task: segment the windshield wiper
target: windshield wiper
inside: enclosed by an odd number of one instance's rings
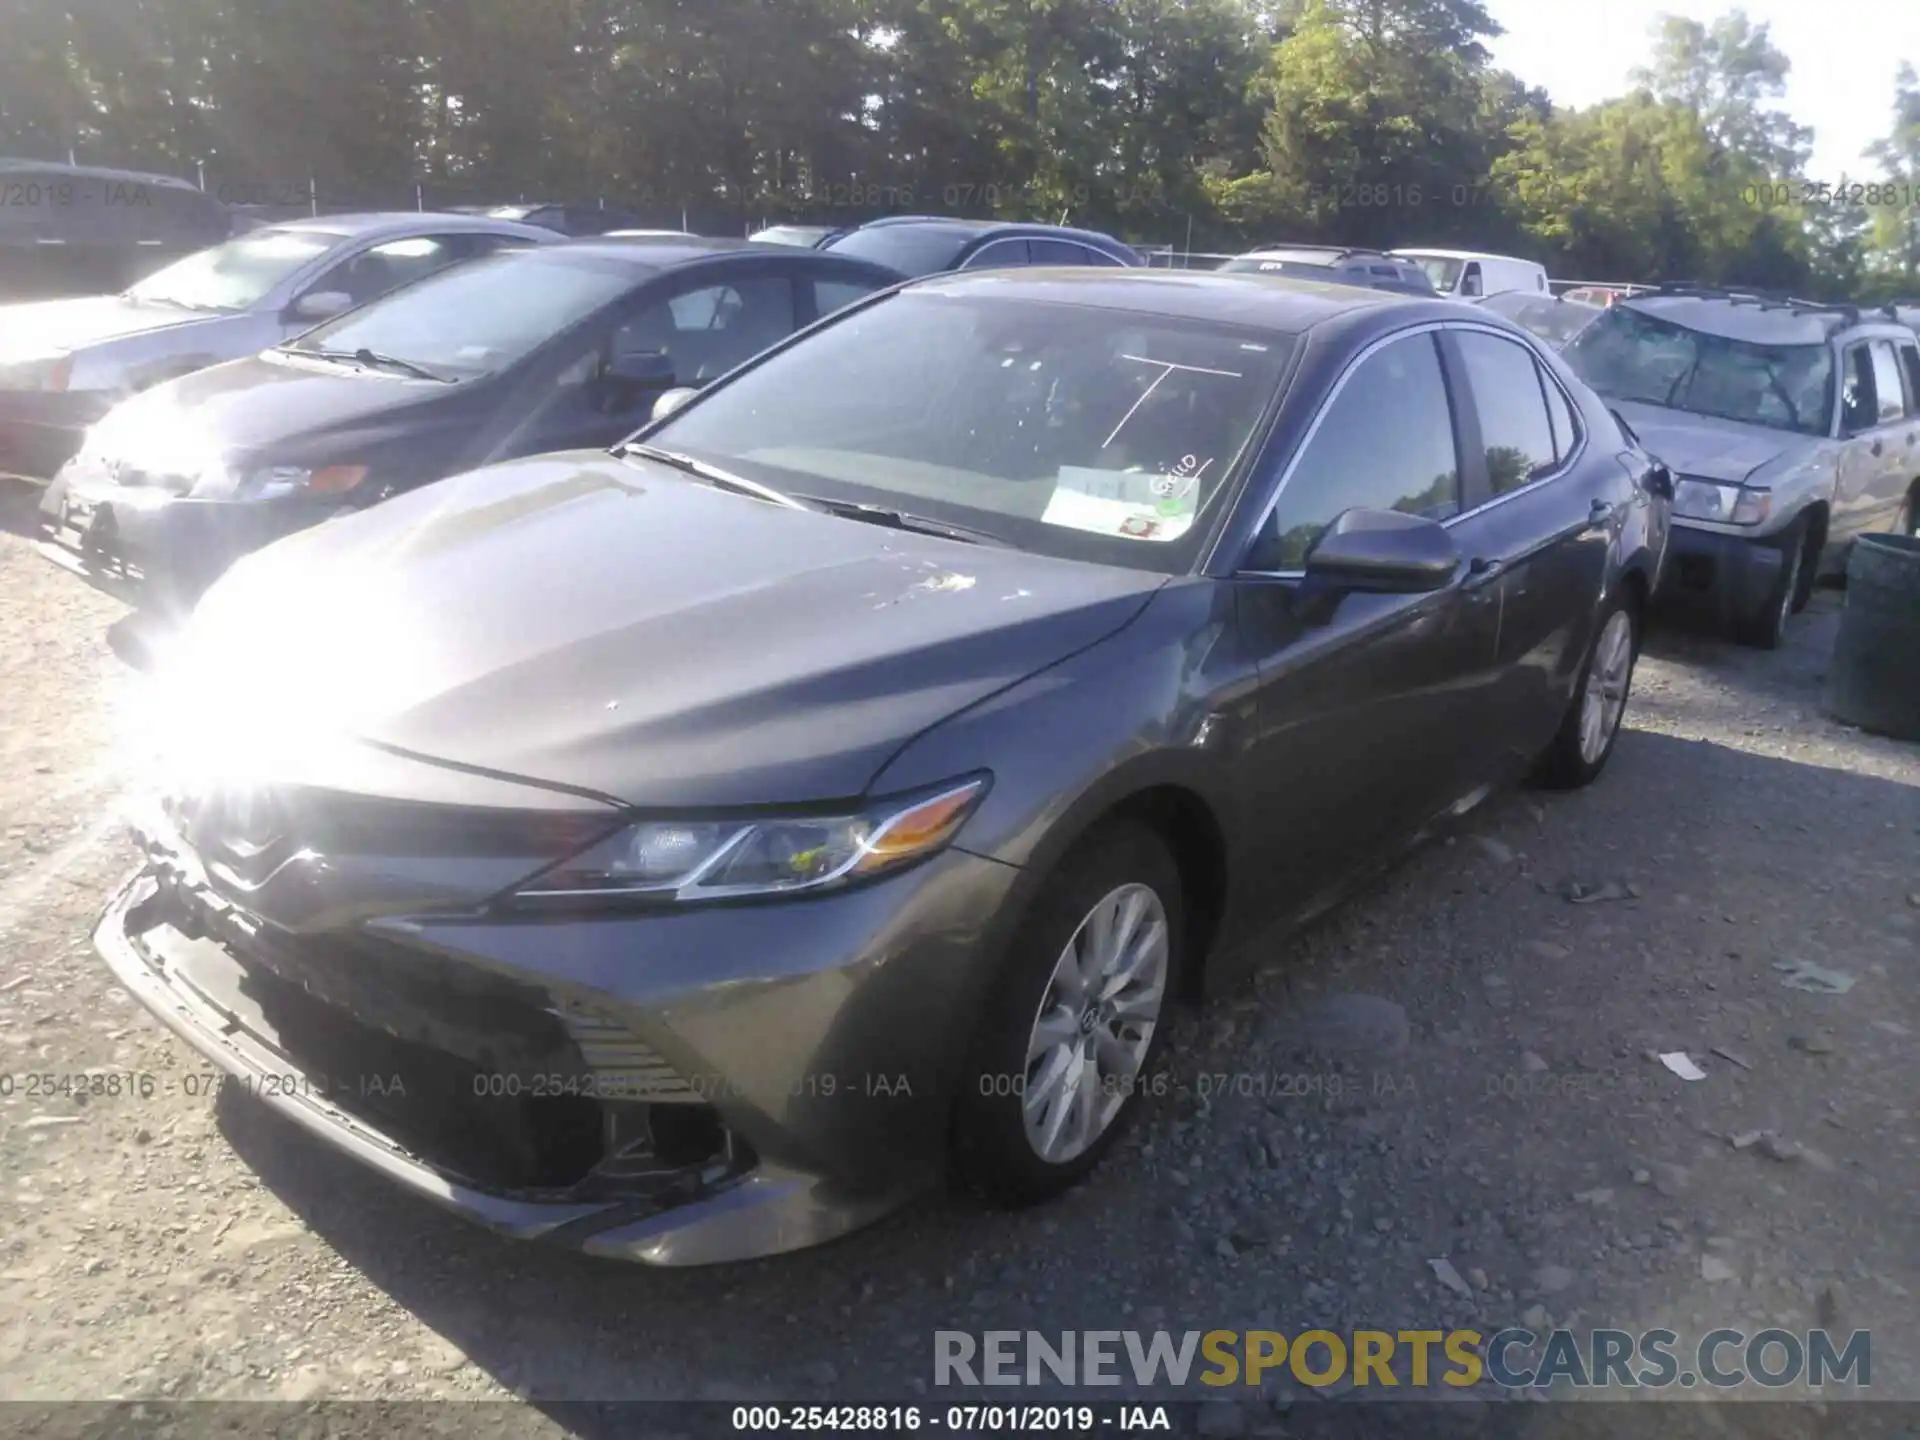
[[[360,364],[369,368],[382,368],[400,371],[415,377],[446,384],[456,383],[455,379],[416,362],[378,352],[362,347],[353,352],[351,358]]]
[[[900,530],[936,536],[974,544],[985,544],[1001,548],[1016,548],[1003,537],[988,531],[951,523],[879,505],[802,495],[801,500],[814,507],[840,517]]]
[[[133,300],[137,303],[163,306],[180,309],[195,313],[220,313],[220,307],[188,302],[172,296],[162,295],[141,296],[129,294],[125,297]]]
[[[611,453],[621,459],[635,456],[679,470],[718,488],[764,500],[787,508],[802,509],[809,508],[798,500],[774,488],[732,473],[679,452],[662,449],[642,443],[624,442],[613,447]]]

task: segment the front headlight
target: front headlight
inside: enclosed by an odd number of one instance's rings
[[[247,473],[221,467],[210,470],[197,480],[191,492],[195,499],[247,499],[268,500],[299,494],[318,496],[342,495],[357,488],[367,475],[367,466],[334,465],[320,467],[270,466]]]
[[[859,813],[728,820],[648,821],[628,827],[523,884],[516,893],[525,898],[644,896],[680,902],[814,891],[872,878],[926,858],[948,845],[987,791],[988,777],[979,776],[937,789],[882,801]]]
[[[1771,513],[1771,492],[1683,477],[1676,482],[1673,513],[1677,516],[1740,525],[1759,524]]]
[[[14,360],[0,361],[0,389],[18,392],[63,392],[68,388],[72,371],[72,357],[69,353]]]

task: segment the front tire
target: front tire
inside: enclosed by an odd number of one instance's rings
[[[1804,579],[1809,570],[1807,521],[1804,516],[1785,531],[1778,543],[1783,561],[1774,584],[1757,612],[1737,623],[1734,632],[1736,640],[1751,647],[1769,650],[1777,649],[1784,643],[1788,619],[1806,604],[1803,588],[1810,595],[1811,581]]]
[[[1079,845],[1044,886],[987,1004],[954,1114],[953,1151],[958,1179],[997,1204],[1024,1205],[1048,1198],[1074,1185],[1096,1166],[1133,1116],[1168,1028],[1170,1003],[1185,957],[1185,911],[1178,865],[1157,833],[1132,821],[1102,828]]]
[[[1532,782],[1546,789],[1569,790],[1588,786],[1603,770],[1618,740],[1642,636],[1640,608],[1630,592],[1612,597],[1602,614],[1572,701],[1557,734],[1535,766]]]

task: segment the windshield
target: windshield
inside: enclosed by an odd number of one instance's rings
[[[880,506],[981,531],[1030,551],[1173,573],[1189,567],[1217,498],[1226,493],[1296,343],[1290,336],[1101,308],[908,292],[851,314],[698,399],[645,439],[799,496]]]
[[[889,226],[856,230],[833,241],[826,248],[830,251],[877,263],[909,276],[932,274],[952,267],[970,235],[944,227]]]
[[[308,332],[286,348],[295,352],[352,352],[365,349],[456,378],[471,378],[496,371],[523,358],[539,345],[634,288],[650,273],[635,266],[517,250],[449,268]]]
[[[1445,257],[1400,251],[1396,251],[1394,256],[1417,265],[1424,271],[1436,290],[1444,294],[1454,292],[1466,262],[1457,257]]]
[[[1640,402],[1797,433],[1825,435],[1830,429],[1833,369],[1830,351],[1824,343],[1770,346],[1709,335],[1682,327],[1624,305],[1604,310],[1563,352],[1569,363],[1594,390],[1611,399]]]
[[[345,236],[331,232],[263,230],[193,254],[137,283],[126,292],[129,298],[146,303],[170,304],[194,309],[235,312],[248,310],[304,266],[342,241]]]

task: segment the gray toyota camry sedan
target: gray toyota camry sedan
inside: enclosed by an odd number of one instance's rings
[[[1272,948],[1244,943],[1310,916],[1406,845],[1510,779],[1574,787],[1598,776],[1613,749],[1667,532],[1670,479],[1551,352],[1499,317],[1459,304],[1287,279],[1082,269],[939,275],[854,303],[693,398],[665,396],[651,425],[612,451],[547,454],[476,470],[290,538],[245,559],[211,589],[158,677],[171,767],[141,831],[147,862],[110,904],[95,937],[110,966],[155,1016],[281,1112],[398,1183],[505,1233],[662,1265],[726,1261],[820,1242],[871,1220],[944,1173],[999,1201],[1037,1201],[1085,1175],[1142,1100],[1175,1003]]]

